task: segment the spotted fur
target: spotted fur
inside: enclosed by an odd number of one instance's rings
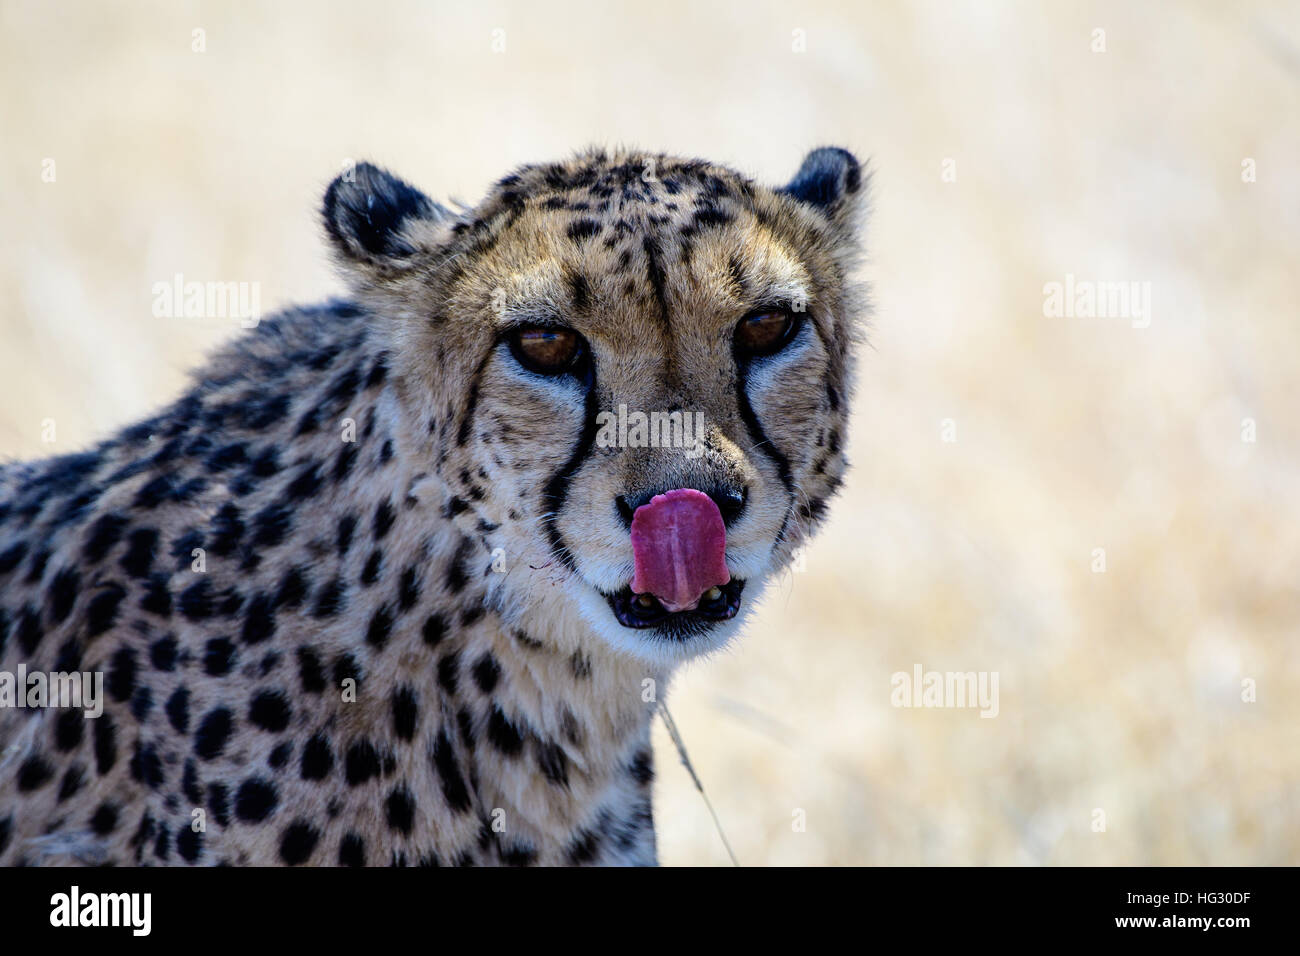
[[[0,710],[0,863],[413,865],[655,863],[650,720],[675,666],[731,639],[763,586],[821,520],[843,473],[845,422],[860,301],[849,276],[864,185],[859,163],[843,150],[821,149],[783,189],[766,188],[723,166],[660,155],[590,151],[560,164],[527,166],[499,181],[477,208],[455,213],[384,171],[364,164],[329,187],[324,224],[352,290],[348,300],[282,312],[216,355],[176,403],[88,451],[0,470],[0,670],[103,671],[108,703],[98,720],[65,710]],[[727,566],[746,582],[741,615],[715,626],[635,631],[615,621],[607,599],[633,572],[627,523],[615,502],[670,488],[744,488],[744,508],[728,522]],[[708,423],[706,454],[694,459],[669,449],[603,447],[594,441],[596,413],[618,407],[702,411]],[[579,330],[593,359],[586,379],[544,379],[513,361],[502,334],[513,322],[543,320]],[[753,363],[732,352],[732,331],[745,313],[772,302],[807,311],[797,338],[782,354]]]

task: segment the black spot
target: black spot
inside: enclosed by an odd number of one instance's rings
[[[374,530],[373,534],[376,541],[382,540],[391,528],[395,518],[395,512],[392,506],[388,501],[383,501],[377,507],[374,519]]]
[[[167,575],[160,573],[151,574],[145,588],[145,592],[140,602],[141,610],[163,617],[169,617],[172,609],[172,600],[167,585]]]
[[[327,401],[332,403],[337,407],[345,406],[355,395],[361,383],[359,368],[354,367],[345,370],[330,384],[326,397]]]
[[[135,652],[128,648],[121,648],[112,657],[109,664],[109,673],[107,683],[109,694],[115,701],[121,702],[127,700],[132,693],[135,685],[136,669],[137,665]]]
[[[332,475],[335,482],[339,482],[348,476],[353,469],[358,456],[357,444],[350,442],[345,442],[336,459]],[[351,522],[348,532],[349,539],[355,524],[355,519],[349,516],[346,520]]]
[[[274,810],[278,803],[278,794],[272,783],[263,779],[250,778],[240,785],[235,798],[235,814],[238,819],[248,822],[259,822],[266,819]]]
[[[83,711],[68,709],[60,712],[55,721],[55,746],[61,752],[66,752],[74,749],[83,741],[86,718]]]
[[[469,811],[471,803],[469,793],[462,775],[456,761],[452,744],[445,731],[440,731],[431,755],[434,766],[440,779],[443,795],[452,809],[461,812]]]
[[[227,638],[215,638],[210,640],[205,644],[204,665],[205,672],[210,676],[224,676],[232,670],[237,656],[237,650],[235,644]]]
[[[282,505],[272,504],[260,511],[254,518],[254,529],[252,544],[254,549],[273,547],[281,543],[291,527],[291,512]]]
[[[513,843],[500,848],[500,858],[503,864],[512,867],[524,867],[533,865],[538,857],[535,849],[525,844]]]
[[[241,443],[234,443],[225,446],[210,455],[204,462],[206,468],[212,471],[219,472],[238,465],[244,464],[247,460],[247,450],[245,445]]]
[[[119,605],[126,595],[126,589],[116,583],[111,583],[102,587],[89,603],[86,610],[87,637],[94,637],[110,629],[116,622]]]
[[[57,800],[63,802],[76,794],[83,786],[85,779],[84,768],[79,764],[73,764],[66,772],[61,782]]]
[[[344,605],[344,584],[341,579],[336,578],[321,589],[318,595],[313,614],[318,618],[324,618],[336,615],[341,611]]]
[[[50,781],[53,776],[53,769],[41,756],[33,756],[26,759],[19,767],[17,777],[17,788],[20,793],[27,792],[40,788]]]
[[[153,642],[150,648],[150,658],[152,666],[159,671],[169,672],[174,670],[177,658],[178,643],[174,635],[168,635]]]
[[[488,738],[497,749],[507,756],[516,756],[522,751],[523,739],[519,729],[515,727],[500,708],[494,704],[488,723]]]
[[[0,574],[7,574],[12,572],[27,554],[28,546],[26,542],[18,542],[0,554]]]
[[[435,647],[440,643],[447,633],[447,625],[445,620],[441,615],[434,613],[425,622],[422,632],[424,642],[431,647]]]
[[[355,530],[357,520],[355,515],[347,514],[339,520],[337,536],[337,549],[340,557],[346,554],[349,549]]]
[[[105,713],[94,721],[94,746],[97,773],[102,776],[108,773],[116,763],[117,751],[115,725],[111,716]]]
[[[598,233],[600,228],[599,223],[592,219],[586,218],[580,218],[571,223],[567,230],[568,237],[575,242],[580,244],[585,242]]]
[[[355,659],[349,654],[343,654],[337,658],[334,665],[333,674],[335,685],[341,687],[344,680],[353,679],[359,687],[361,680],[361,671]]]
[[[635,782],[641,786],[648,786],[654,779],[653,758],[649,750],[642,749],[636,753],[629,767],[629,771]]]
[[[447,568],[446,577],[446,586],[454,594],[460,593],[470,578],[468,566],[473,554],[473,543],[467,538],[462,538],[456,552]]]
[[[43,577],[46,565],[50,556],[50,550],[43,549],[35,554],[34,554],[30,563],[28,573],[24,579],[24,583],[31,584],[37,584]]]
[[[375,549],[370,554],[360,576],[360,581],[363,586],[369,586],[375,583],[378,578],[382,562],[382,551],[379,549]]]
[[[87,536],[82,553],[84,560],[90,563],[96,563],[102,560],[110,549],[119,541],[128,523],[127,518],[119,514],[108,514],[99,518],[92,524]]]
[[[732,215],[712,205],[707,205],[700,208],[695,212],[689,228],[693,230],[725,225],[733,221]]]
[[[386,606],[380,606],[375,612],[371,619],[366,636],[366,640],[369,645],[377,649],[382,649],[391,634],[393,622],[391,614]]]
[[[291,502],[306,500],[314,496],[320,491],[323,481],[319,465],[311,464],[304,468],[285,489],[285,498]]]
[[[185,588],[178,598],[178,607],[182,614],[191,621],[200,621],[209,618],[213,612],[214,601],[210,582],[205,578]]]
[[[280,582],[274,601],[274,608],[297,608],[303,603],[307,595],[308,587],[306,575],[303,569],[295,567],[286,572]]]
[[[188,801],[196,806],[202,804],[203,796],[196,763],[191,757],[185,761],[181,784],[182,791]]]
[[[541,650],[544,645],[534,637],[530,637],[522,631],[513,631],[512,635],[520,646],[529,650]]]
[[[590,301],[590,288],[586,280],[581,274],[572,273],[567,276],[570,294],[574,310],[583,311],[587,309]]]
[[[210,760],[220,755],[223,751],[233,728],[232,712],[224,707],[217,707],[204,716],[195,734],[195,751],[201,759]]]
[[[382,384],[386,379],[388,370],[386,353],[380,353],[377,357],[375,362],[367,376],[364,385],[367,388],[371,388]]]
[[[154,851],[156,856],[163,861],[167,860],[170,850],[170,836],[166,828],[161,828],[157,835]]]
[[[135,691],[131,701],[131,712],[140,723],[145,722],[153,706],[152,692],[148,686],[140,685]]]
[[[288,762],[292,755],[292,743],[287,741],[280,744],[272,750],[268,757],[268,765],[273,769],[280,769]]]
[[[579,865],[591,862],[596,856],[600,848],[601,838],[599,833],[591,830],[583,830],[576,835],[569,845],[567,855],[570,865]]]
[[[418,706],[416,694],[410,687],[405,686],[398,689],[393,696],[392,705],[394,724],[394,730],[398,738],[404,740],[410,740],[414,735],[416,727],[418,714]]]
[[[129,766],[130,772],[133,779],[155,789],[161,786],[164,781],[164,773],[160,757],[152,746],[146,745],[137,740]]]
[[[218,823],[224,826],[229,824],[229,795],[227,787],[220,783],[211,783],[208,788],[208,806]]]
[[[299,865],[307,861],[317,844],[320,836],[319,831],[306,822],[300,820],[293,823],[285,829],[282,835],[280,847],[280,859],[288,865]]]
[[[404,570],[399,580],[398,596],[399,606],[402,611],[410,610],[419,599],[420,591],[418,580],[418,571],[414,565]]]
[[[473,667],[473,674],[476,684],[485,693],[491,693],[498,683],[501,673],[500,667],[494,656],[489,652],[482,655]]]
[[[274,476],[279,470],[278,454],[275,449],[268,447],[259,453],[249,466],[248,472],[252,477],[263,478]]]
[[[446,691],[448,695],[454,696],[457,690],[459,674],[459,651],[453,650],[441,657],[437,666],[437,677],[439,685]]]
[[[367,740],[362,740],[355,743],[348,749],[345,759],[345,778],[349,785],[356,786],[380,775],[380,762],[379,755],[374,745]]]
[[[340,865],[350,867],[363,867],[365,863],[364,841],[360,835],[353,833],[348,833],[343,839],[340,844],[338,861]]]
[[[55,672],[69,673],[80,669],[82,660],[80,642],[70,637],[59,649],[53,668]]]
[[[260,643],[269,639],[275,632],[275,619],[274,604],[271,597],[263,593],[258,593],[249,601],[245,614],[241,635],[243,642],[250,645]]]
[[[64,568],[57,573],[51,582],[48,592],[49,610],[49,617],[51,624],[56,624],[61,622],[68,616],[76,599],[80,581],[78,573],[70,568]]]
[[[151,569],[159,538],[159,532],[154,528],[141,528],[133,531],[128,538],[128,548],[121,560],[120,565],[124,572],[133,578],[145,578]]]
[[[393,790],[386,802],[387,820],[391,828],[404,834],[409,834],[412,828],[415,808],[414,800],[409,790],[404,787],[398,787]]]
[[[245,527],[239,510],[233,503],[225,503],[214,517],[212,522],[210,550],[218,556],[229,555],[237,548],[244,533]]]
[[[590,677],[592,670],[590,658],[579,649],[571,655],[570,662],[571,669],[576,679],[584,679]]]
[[[538,761],[544,775],[550,782],[559,786],[568,786],[568,760],[562,748],[555,742],[539,743],[538,752]]]
[[[332,751],[327,738],[320,734],[316,734],[308,740],[303,750],[300,766],[300,774],[303,780],[317,780],[324,779],[332,769],[334,760]]]
[[[315,650],[309,646],[304,645],[297,648],[297,655],[300,679],[303,690],[308,693],[320,694],[325,688],[326,684],[321,662]]]
[[[97,835],[103,836],[112,832],[116,827],[119,816],[119,811],[116,805],[109,802],[102,802],[90,819],[90,826]]]
[[[202,833],[194,830],[191,825],[183,825],[178,828],[176,838],[176,848],[182,859],[192,863],[198,859],[202,851]]]
[[[24,611],[19,623],[16,635],[20,647],[29,658],[33,653],[44,635],[38,613],[32,608],[28,607]]]
[[[250,702],[249,719],[256,727],[275,733],[283,731],[289,724],[291,717],[291,709],[284,694],[280,691],[273,690],[259,692]]]

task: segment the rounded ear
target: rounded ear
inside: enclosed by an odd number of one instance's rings
[[[400,269],[420,250],[427,247],[436,225],[452,217],[451,212],[388,171],[369,163],[361,163],[339,175],[326,190],[322,211],[325,228],[338,253],[346,260],[387,270]]]
[[[852,153],[837,146],[825,146],[804,156],[800,171],[779,191],[812,207],[828,219],[836,235],[844,242],[851,246],[860,241],[862,221],[865,216],[867,188],[871,180],[870,173],[863,173],[862,165]]]
[[[840,147],[823,147],[812,151],[807,155],[793,179],[781,191],[803,202],[822,207],[829,207],[845,196],[855,194],[860,190],[862,183],[861,166],[852,153]]]

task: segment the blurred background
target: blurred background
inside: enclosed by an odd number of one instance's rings
[[[809,147],[840,144],[871,160],[876,176],[864,275],[874,286],[869,348],[862,350],[848,484],[802,568],[773,590],[743,641],[682,673],[669,699],[694,763],[742,864],[1300,864],[1300,394],[1300,5],[1251,3],[664,2],[651,4],[500,2],[367,3],[2,2],[0,13],[0,455],[17,458],[77,450],[174,397],[206,350],[240,331],[234,321],[154,318],[152,285],[173,278],[259,282],[263,312],[341,292],[317,229],[324,186],[350,160],[383,162],[435,197],[472,201],[514,164],[556,158],[589,143],[662,149],[728,163],[768,183],[785,183]],[[656,805],[662,862],[679,865],[728,862],[707,810],[658,726]],[[914,669],[998,673],[1000,712],[892,707],[890,675]],[[1044,286],[1077,281],[1149,283],[1150,319],[1050,316]]]

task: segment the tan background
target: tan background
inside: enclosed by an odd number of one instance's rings
[[[315,216],[324,185],[349,158],[380,160],[435,195],[472,199],[513,164],[557,157],[590,142],[662,148],[728,162],[769,182],[785,181],[809,146],[839,143],[873,159],[876,192],[866,273],[876,288],[871,349],[864,351],[850,451],[857,465],[826,532],[732,651],[689,668],[673,691],[675,717],[743,863],[1300,863],[1300,659],[1299,407],[1300,307],[1300,6],[1293,3],[501,3],[4,3],[0,15],[0,455],[25,456],[77,449],[177,394],[206,349],[237,331],[227,322],[153,319],[150,286],[173,277],[260,282],[264,310],[336,292]],[[706,810],[659,730],[657,812],[666,864],[725,862]],[[928,669],[999,672],[1001,714],[891,708],[889,675],[919,663]],[[1065,277],[1151,282],[1154,321],[1045,318],[1042,286]],[[1242,679],[1257,681],[1258,702],[1241,702]],[[191,52],[192,29],[206,30],[206,53]],[[57,443],[40,441],[45,418],[56,420]],[[1093,548],[1105,548],[1107,572],[1092,572]],[[1258,441],[1242,442],[1242,419],[1254,419]],[[1094,808],[1106,811],[1106,833],[1091,832]],[[1093,29],[1105,29],[1106,53],[1092,53]],[[1256,160],[1257,182],[1241,181],[1246,157]],[[956,160],[956,182],[941,180],[944,158]],[[56,182],[41,182],[44,159],[55,159]],[[505,53],[491,52],[495,28],[504,29]]]

